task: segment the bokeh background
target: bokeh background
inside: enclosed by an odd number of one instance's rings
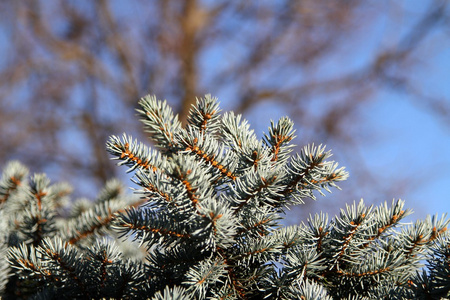
[[[0,5],[0,167],[4,167],[7,161],[17,159],[28,165],[33,172],[46,172],[53,181],[67,181],[75,187],[74,197],[94,198],[100,187],[112,176],[128,181],[124,168],[118,168],[105,151],[105,142],[109,135],[126,132],[142,140],[147,139],[135,114],[138,98],[154,93],[159,99],[167,99],[183,121],[194,99],[208,93],[218,97],[223,109],[243,114],[260,136],[274,120],[286,115],[295,121],[297,133],[296,144],[323,143],[334,152],[334,159],[349,170],[350,178],[341,185],[342,189],[315,202],[311,200],[289,213],[289,222],[296,223],[312,212],[325,211],[333,215],[345,204],[361,198],[375,204],[402,197],[416,213],[413,218],[423,218],[427,214],[444,213],[450,210],[450,2],[433,0],[390,1],[386,0],[209,1],[205,0],[165,1],[91,0],[1,0]]]

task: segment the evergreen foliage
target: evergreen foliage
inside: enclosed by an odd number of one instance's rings
[[[0,184],[0,290],[4,299],[311,299],[437,299],[450,296],[450,248],[446,217],[431,217],[413,224],[405,224],[400,221],[411,213],[400,199],[374,207],[365,205],[363,201],[349,205],[330,221],[326,214],[317,214],[297,226],[282,227],[279,222],[285,209],[337,187],[337,182],[347,179],[347,172],[330,159],[331,154],[322,146],[309,145],[301,149],[299,154],[292,155],[294,134],[293,123],[288,117],[271,124],[267,133],[260,141],[241,116],[230,113],[219,114],[218,100],[208,95],[193,106],[185,129],[166,103],[149,96],[141,99],[138,112],[146,130],[155,144],[155,150],[125,134],[121,137],[111,136],[106,147],[112,156],[135,173],[134,180],[140,187],[133,196],[127,195],[119,181],[110,181],[93,202],[81,199],[72,204],[70,211],[65,210],[71,190],[67,184],[51,184],[45,175],[37,174],[28,178],[28,170],[17,161],[6,165]]]

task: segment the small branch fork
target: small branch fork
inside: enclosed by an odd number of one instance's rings
[[[373,241],[377,239],[388,229],[396,224],[399,219],[405,214],[405,210],[401,210],[398,214],[394,214],[391,218],[390,220],[385,226],[378,228],[377,233],[377,234],[369,238],[368,237],[368,242],[362,245],[363,248],[367,248]]]
[[[432,232],[430,238],[426,239],[425,239],[423,235],[420,235],[414,240],[413,245],[410,249],[407,250],[407,257],[413,255],[413,251],[417,248],[421,246],[425,245],[431,242],[436,239],[436,238],[442,234],[447,231],[447,228],[445,227],[439,230],[438,231],[436,227],[433,227]]]
[[[278,160],[278,157],[281,146],[283,143],[288,142],[292,140],[292,138],[291,136],[279,135],[273,135],[274,138],[277,142],[273,145],[272,150],[273,156],[271,160],[272,161],[274,162]]]
[[[357,222],[351,221],[350,224],[353,228],[350,231],[348,235],[343,237],[344,242],[343,245],[342,249],[338,255],[338,260],[337,258],[336,264],[337,264],[344,254],[345,251],[350,243],[351,240],[356,233],[359,227],[365,219],[366,215],[367,214],[363,213],[357,218]]]
[[[200,132],[203,133],[206,131],[207,125],[209,121],[216,113],[216,111],[215,110],[210,113],[201,112],[201,113],[203,120],[201,125],[200,126]]]

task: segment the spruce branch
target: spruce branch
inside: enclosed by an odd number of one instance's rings
[[[8,163],[2,175],[0,182],[0,209],[3,204],[9,199],[11,195],[17,192],[19,187],[23,185],[29,172],[27,168],[17,161],[13,161]]]
[[[100,299],[106,297],[111,297],[115,299],[130,298],[135,298],[139,296],[137,282],[144,280],[144,273],[138,265],[129,261],[125,262],[121,259],[122,254],[112,243],[105,240],[96,243],[85,253],[59,238],[51,239],[47,238],[37,247],[23,245],[11,248],[9,259],[13,267],[20,269],[23,274],[29,274],[40,281],[44,290],[48,293],[53,290],[59,291],[59,297],[68,298]],[[140,282],[140,289],[145,291],[145,283]]]
[[[306,145],[299,154],[291,155],[295,130],[292,121],[286,117],[271,123],[268,133],[259,141],[246,120],[232,113],[219,114],[218,100],[207,94],[191,110],[184,129],[167,104],[149,96],[141,99],[139,113],[145,127],[158,150],[154,150],[126,134],[121,137],[110,136],[106,148],[113,158],[133,172],[139,198],[126,195],[122,184],[116,180],[109,181],[94,200],[79,199],[66,217],[60,212],[70,193],[68,185],[51,183],[43,174],[37,174],[27,180],[27,169],[17,163],[9,164],[0,181],[0,276],[0,295],[23,299],[36,298],[55,299],[59,297],[91,299],[318,299],[397,299],[446,298],[450,296],[449,279],[449,235],[447,228],[450,222],[445,215],[430,217],[410,225],[401,223],[412,211],[404,207],[404,201],[396,200],[376,206],[365,204],[363,200],[347,206],[331,220],[323,213],[313,215],[299,225],[284,227],[280,223],[284,209],[328,192],[349,175],[330,158],[331,154],[324,146]],[[5,267],[1,262],[6,255],[8,263]]]
[[[219,104],[217,98],[213,97],[209,94],[204,97],[196,100],[196,105],[192,107],[187,118],[188,124],[193,127],[197,129],[201,134],[206,134],[215,135],[220,128],[220,118],[219,111],[220,113]]]
[[[139,193],[143,195],[148,199],[152,199],[152,203],[146,203],[149,205],[162,207],[167,205],[177,207],[178,205],[175,201],[176,194],[175,190],[170,183],[170,180],[168,180],[167,175],[161,172],[157,171],[151,177],[145,172],[139,171],[135,173],[136,177],[133,181],[138,185],[142,187],[142,189]]]
[[[323,188],[330,192],[329,187],[338,187],[335,183],[346,179],[348,175],[344,168],[337,168],[337,164],[332,161],[326,161],[331,155],[330,151],[325,152],[325,147],[321,145],[317,147],[313,145],[303,147],[302,151],[291,159],[287,168],[287,173],[284,185],[286,186],[283,192],[283,197],[280,197],[280,201],[286,203],[299,204],[303,203],[303,198],[308,198],[317,199],[312,191],[317,190],[320,194],[324,195],[321,189]]]
[[[43,238],[47,236],[53,236],[55,232],[55,219],[57,203],[55,200],[57,193],[52,192],[52,186],[50,186],[50,180],[43,174],[35,174],[29,182],[29,186],[23,188],[23,192],[21,197],[9,205],[9,212],[14,215],[14,222],[17,237],[21,240],[36,246],[40,243]]]
[[[190,211],[196,211],[201,207],[201,203],[206,199],[212,197],[214,191],[211,186],[212,178],[209,166],[204,168],[197,167],[200,163],[190,156],[186,156],[176,155],[168,170],[168,174],[171,178],[173,183],[177,189],[177,199],[179,199],[179,206]]]
[[[47,276],[52,276],[51,272],[43,269],[43,261],[37,258],[35,247],[31,245],[30,247],[24,244],[23,244],[18,247],[11,248],[8,254],[10,263],[12,267],[17,269],[23,272],[27,272],[31,275],[38,277]]]
[[[239,174],[243,173],[250,168],[255,167],[259,164],[267,163],[271,159],[270,150],[262,146],[262,142],[258,140],[253,130],[251,130],[247,120],[243,120],[241,115],[236,115],[232,112],[226,112],[222,118],[222,140],[225,146],[229,148],[232,154],[234,154],[239,165],[238,166]]]
[[[448,236],[440,235],[435,241],[431,249],[432,251],[427,257],[427,261],[426,263],[430,274],[424,273],[418,273],[411,283],[416,292],[435,298],[448,297],[450,290],[450,239]]]
[[[429,249],[426,246],[430,244],[438,237],[446,233],[447,227],[450,222],[444,214],[440,219],[437,215],[434,216],[427,216],[426,220],[422,221],[420,220],[416,221],[414,225],[410,226],[404,230],[400,234],[401,239],[402,237],[404,251],[407,258],[415,259],[416,256],[421,255]]]
[[[161,156],[160,153],[147,147],[143,144],[139,143],[130,136],[124,134],[122,139],[112,135],[106,145],[107,149],[112,155],[121,160],[120,165],[126,165],[130,167],[127,172],[134,171],[136,168],[155,172],[154,171],[164,169],[165,162],[164,157]]]
[[[171,215],[163,214],[158,214],[155,212],[150,210],[140,211],[132,208],[127,210],[124,214],[121,214],[113,226],[114,229],[116,229],[120,236],[132,235],[142,243],[147,243],[149,248],[155,244],[172,247],[177,243],[182,243],[184,240],[192,238],[187,228],[186,228],[179,223],[172,223]]]
[[[275,162],[279,162],[283,163],[288,159],[290,151],[292,152],[294,145],[289,143],[295,138],[294,123],[288,117],[282,117],[275,125],[272,120],[269,129],[269,134],[264,134],[264,138],[263,140],[266,146],[270,147],[272,155],[271,161]]]
[[[205,135],[201,132],[191,127],[189,127],[187,131],[182,131],[183,134],[178,137],[179,143],[184,150],[180,153],[188,153],[193,155],[197,160],[202,161],[213,167],[222,177],[227,177],[233,180],[237,179],[234,173],[235,166],[233,166],[230,155],[228,155],[224,148],[210,135]]]
[[[406,210],[403,209],[405,203],[402,199],[397,201],[393,200],[390,208],[387,206],[387,202],[375,208],[375,218],[376,222],[374,222],[374,226],[370,226],[368,230],[371,230],[370,237],[368,237],[368,241],[362,247],[369,247],[370,244],[386,235],[389,229],[393,228],[404,218],[412,213],[412,211],[408,209]]]
[[[172,109],[167,105],[166,101],[157,101],[155,96],[146,96],[139,101],[139,105],[143,108],[137,110],[146,131],[155,142],[158,148],[165,153],[171,153],[172,151],[176,151],[177,146],[174,138],[178,131],[181,130],[181,124],[178,119],[178,116],[174,116]]]
[[[283,174],[282,171],[266,167],[260,167],[248,170],[247,173],[236,180],[235,186],[231,189],[234,197],[230,197],[229,200],[236,205],[235,212],[237,214],[245,207],[250,207],[250,209],[260,206],[264,206],[264,204],[274,207],[279,206],[278,198],[283,197],[284,187],[282,182],[283,178]]]
[[[206,259],[190,268],[186,275],[186,281],[183,283],[189,286],[189,290],[200,299],[205,299],[209,289],[214,289],[214,286],[218,285],[223,284],[226,273],[227,275],[226,265],[222,259],[217,258],[215,259]]]
[[[97,196],[95,201],[96,203],[100,203],[113,199],[121,197],[124,195],[127,188],[126,187],[122,182],[117,179],[112,179],[108,181],[107,181],[104,186],[100,191]]]
[[[101,202],[89,209],[83,212],[77,217],[69,220],[60,231],[63,238],[71,244],[75,244],[94,235],[102,235],[107,234],[109,229],[119,214],[124,212],[131,208],[144,204],[146,200],[140,199],[135,201],[134,203],[130,204],[121,199],[114,199]]]
[[[274,212],[269,208],[261,208],[257,210],[248,209],[240,213],[240,225],[238,228],[237,235],[240,236],[265,236],[273,232],[274,228],[278,227],[278,221],[282,219],[278,214]]]

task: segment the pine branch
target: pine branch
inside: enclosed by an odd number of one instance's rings
[[[187,118],[188,124],[193,127],[197,129],[201,134],[215,135],[220,128],[220,117],[219,112],[220,112],[218,100],[209,94],[202,98],[196,100],[196,105],[192,107]]]
[[[178,120],[178,116],[174,116],[171,108],[167,105],[166,101],[157,101],[155,96],[146,96],[139,101],[139,105],[143,108],[137,110],[146,131],[155,142],[158,148],[165,153],[176,152],[177,146],[174,137],[181,128],[181,124]]]
[[[219,172],[221,176],[225,176],[233,180],[237,179],[232,169],[234,169],[230,161],[230,158],[227,154],[223,155],[225,149],[222,147],[209,135],[205,136],[200,132],[190,127],[188,132],[184,133],[180,138],[180,143],[184,149],[184,152],[193,154],[197,159],[206,163],[211,166]]]
[[[246,120],[241,121],[242,115],[235,115],[233,112],[227,113],[222,116],[222,140],[225,146],[227,146],[236,157],[236,160],[238,164],[239,175],[243,173],[250,168],[252,168],[260,164],[265,164],[270,161],[271,156],[269,151],[263,147],[261,142],[257,140],[253,130],[250,130],[250,126]]]
[[[124,164],[130,167],[127,172],[134,171],[136,168],[155,172],[157,170],[164,169],[165,161],[158,151],[152,150],[141,143],[139,143],[130,136],[124,134],[121,141],[117,136],[111,136],[106,145],[108,150],[112,155],[121,160],[120,165]]]
[[[234,197],[229,200],[236,204],[235,214],[239,213],[242,209],[248,205],[251,207],[262,206],[260,202],[264,202],[265,205],[269,205],[273,207],[279,206],[278,200],[283,194],[282,176],[279,171],[260,167],[255,169],[251,169],[243,176],[238,179],[233,190]]]
[[[25,180],[28,173],[28,169],[17,161],[13,161],[8,163],[2,175],[0,182],[0,209],[4,203],[9,199],[11,195],[15,193]]]
[[[362,247],[369,247],[373,242],[377,240],[390,229],[394,227],[404,218],[412,213],[411,210],[403,210],[404,201],[400,200],[396,201],[396,203],[393,199],[391,208],[388,207],[386,202],[375,209],[375,219],[378,221],[373,223],[375,224],[368,229],[372,231],[371,236],[372,237],[368,237],[368,241]]]
[[[189,270],[186,274],[186,281],[182,283],[189,286],[189,291],[196,295],[200,299],[205,299],[209,289],[218,284],[223,284],[226,273],[227,275],[226,265],[223,260],[219,259],[206,259],[198,264],[193,266]]]
[[[176,243],[181,243],[186,239],[191,239],[192,237],[188,230],[180,224],[173,224],[169,215],[156,214],[155,212],[148,210],[142,212],[133,208],[126,211],[125,214],[121,214],[113,226],[117,230],[121,236],[128,235],[133,235],[135,239],[139,239],[143,243],[148,243],[148,248],[155,244],[172,246]]]
[[[51,185],[47,177],[37,174],[28,181],[26,168],[17,163],[10,164],[3,174],[0,185],[0,276],[0,296],[21,299],[38,298],[135,299],[394,299],[446,298],[450,297],[449,278],[450,272],[448,218],[433,216],[407,227],[400,222],[412,212],[404,207],[404,201],[400,200],[374,207],[365,205],[363,201],[349,205],[330,221],[325,213],[316,214],[297,226],[284,227],[280,225],[283,210],[330,190],[349,175],[345,170],[329,159],[332,154],[322,146],[307,145],[296,155],[291,155],[295,130],[291,119],[283,118],[272,124],[262,140],[258,140],[246,121],[232,113],[219,114],[218,100],[208,95],[195,105],[190,112],[187,125],[184,129],[168,105],[151,97],[141,98],[139,114],[158,152],[127,135],[120,138],[111,135],[106,148],[119,165],[125,165],[135,174],[132,180],[139,185],[140,198],[126,196],[119,181],[109,181],[93,202],[83,198],[74,203],[68,217],[63,216],[61,209],[69,197],[70,189],[66,184]],[[4,248],[8,248],[8,266],[1,265],[1,258],[7,255]]]
[[[306,197],[314,199],[316,198],[312,192],[315,190],[319,191],[322,195],[321,188],[325,189],[329,192],[328,186],[337,187],[336,182],[344,180],[348,177],[348,173],[342,168],[337,169],[337,164],[331,161],[324,161],[331,156],[330,152],[324,152],[325,147],[321,146],[317,147],[311,145],[303,148],[300,154],[293,157],[289,163],[286,176],[283,183],[285,187],[281,194],[282,196],[277,199],[280,203],[288,203],[289,200],[294,204],[301,204]]]
[[[288,143],[295,138],[295,131],[293,128],[294,124],[288,117],[283,117],[278,121],[276,126],[272,120],[269,129],[269,134],[265,134],[263,140],[266,146],[270,147],[272,155],[271,162],[277,162],[284,163],[288,159],[290,151],[292,152],[294,145]]]
[[[119,214],[124,212],[131,208],[139,206],[145,203],[146,201],[142,199],[138,200],[130,205],[121,199],[113,199],[108,201],[104,201],[99,203],[90,209],[84,212],[79,216],[70,220],[62,229],[61,233],[65,240],[70,244],[75,244],[94,235],[104,235],[116,219]]]

